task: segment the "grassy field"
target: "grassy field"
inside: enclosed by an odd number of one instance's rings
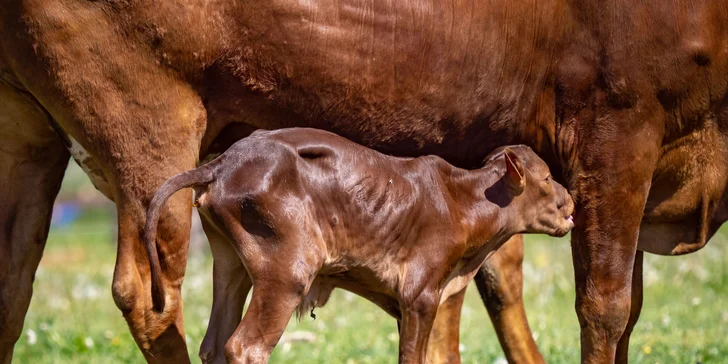
[[[116,251],[113,215],[107,210],[86,214],[69,226],[53,227],[34,285],[34,296],[25,322],[24,335],[16,346],[15,361],[19,363],[123,363],[144,361],[109,293]],[[645,300],[640,322],[635,329],[630,350],[631,361],[637,363],[728,363],[728,230],[722,229],[702,251],[688,256],[673,258],[645,256]],[[282,343],[275,349],[271,363],[394,363],[397,357],[396,322],[370,303],[345,291],[337,291],[326,307],[317,309],[317,319],[292,320],[286,332],[305,331],[312,340]],[[579,361],[578,325],[573,308],[574,297],[573,276],[568,240],[529,235],[526,240],[525,284],[524,291],[528,315],[538,346],[549,363],[575,363]],[[185,324],[190,357],[198,363],[197,352],[207,324],[211,303],[211,258],[206,247],[191,254],[183,290]],[[470,285],[463,313],[460,350],[465,363],[503,363],[504,359],[485,309],[479,299],[475,287]]]

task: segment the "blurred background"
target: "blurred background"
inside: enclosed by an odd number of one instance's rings
[[[15,363],[141,363],[143,359],[111,297],[111,283],[116,253],[116,218],[114,205],[94,189],[83,172],[72,161],[67,172],[62,189],[56,203],[49,239],[34,283],[34,295],[25,322],[24,333],[15,348]],[[645,255],[644,279],[645,295],[642,313],[631,339],[630,361],[636,363],[728,363],[728,245],[725,226],[702,251],[682,257],[662,257]],[[300,322],[293,319],[271,359],[271,363],[394,363],[397,359],[398,336],[395,320],[367,301],[347,292],[338,290],[325,307],[316,310],[317,320],[305,316]],[[579,359],[579,327],[574,309],[574,287],[569,238],[557,239],[529,234],[526,238],[526,258],[524,264],[524,297],[530,324],[537,344],[549,363],[577,363]],[[206,241],[195,212],[186,278],[183,287],[185,326],[190,357],[198,363],[197,352],[208,323],[212,298],[212,262]],[[506,363],[488,316],[473,284],[470,285],[462,315],[460,350],[464,363]]]

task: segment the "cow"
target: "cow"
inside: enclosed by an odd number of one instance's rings
[[[0,50],[2,164],[8,172],[2,178],[0,309],[0,356],[8,362],[30,298],[33,275],[45,242],[50,210],[69,153],[82,165],[98,188],[117,203],[119,229],[117,261],[111,291],[146,359],[187,362],[179,290],[184,273],[191,207],[189,193],[176,194],[161,217],[158,244],[167,303],[163,313],[153,313],[146,255],[140,238],[151,193],[168,177],[195,167],[212,149],[253,130],[305,126],[328,130],[384,153],[401,156],[436,155],[461,168],[474,168],[492,151],[505,144],[527,144],[542,158],[576,201],[572,248],[583,363],[626,362],[630,335],[642,309],[642,253],[677,255],[700,250],[728,217],[725,201],[728,111],[728,5],[722,0],[670,0],[661,2],[536,0],[440,1],[336,1],[252,0],[235,2],[120,0],[8,0],[0,9]],[[438,313],[432,339],[455,353],[446,360],[459,360],[448,330],[463,297],[460,293]],[[498,336],[502,342],[518,349],[532,347],[525,323],[515,322],[516,329]],[[512,296],[501,273],[491,275],[501,278],[490,298],[507,300]],[[498,311],[497,323],[523,316],[518,304]],[[519,261],[511,255],[499,262]]]
[[[488,257],[516,233],[539,233],[562,237],[573,227],[573,203],[565,188],[553,181],[547,165],[528,146],[501,147],[489,156],[481,168],[470,171],[456,168],[437,156],[400,158],[384,155],[326,131],[304,128],[292,128],[257,132],[236,143],[212,162],[170,178],[155,192],[147,211],[144,240],[150,262],[153,308],[162,313],[166,301],[155,241],[159,214],[167,199],[182,188],[195,187],[195,205],[235,250],[235,256],[217,256],[214,265],[228,266],[243,263],[245,277],[234,277],[253,289],[250,305],[241,323],[217,321],[230,308],[223,306],[230,294],[225,290],[216,290],[206,342],[214,342],[217,336],[230,337],[223,352],[203,350],[202,362],[267,363],[270,355],[295,311],[298,317],[326,304],[334,288],[343,288],[367,298],[399,321],[399,363],[425,363],[428,340],[439,304],[464,289]],[[232,277],[214,276],[214,287],[230,287]],[[243,290],[241,300],[249,294]]]

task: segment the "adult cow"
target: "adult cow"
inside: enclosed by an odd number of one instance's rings
[[[2,178],[3,269],[0,320],[4,360],[19,332],[21,312],[27,308],[30,284],[46,236],[48,213],[65,165],[66,151],[46,125],[57,125],[77,159],[89,172],[98,187],[117,202],[120,228],[118,256],[113,285],[114,295],[148,361],[185,355],[179,289],[183,277],[190,213],[189,194],[176,196],[162,220],[158,247],[163,258],[168,306],[162,315],[152,313],[144,251],[139,241],[148,196],[163,179],[193,166],[218,138],[246,129],[302,125],[328,129],[385,152],[402,155],[435,153],[464,168],[477,166],[488,152],[505,143],[526,143],[536,150],[569,188],[578,206],[572,246],[577,289],[576,309],[581,326],[582,362],[626,362],[629,336],[640,312],[642,251],[671,255],[699,250],[728,216],[725,201],[728,112],[728,3],[710,0],[647,2],[583,0],[446,2],[421,0],[394,2],[255,0],[237,2],[114,0],[9,0],[0,11],[2,46],[2,162],[14,174]],[[242,267],[214,267],[235,275]],[[217,238],[217,254],[224,253],[225,244]],[[232,297],[228,307],[243,306]]]

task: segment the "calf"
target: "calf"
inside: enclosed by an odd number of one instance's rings
[[[195,187],[197,208],[232,245],[238,256],[215,256],[215,267],[232,265],[224,260],[242,261],[254,291],[247,313],[224,347],[229,362],[266,362],[294,312],[302,313],[325,304],[334,288],[340,287],[367,298],[400,321],[400,362],[422,363],[438,305],[467,284],[490,254],[515,233],[540,233],[563,237],[572,227],[573,202],[565,189],[551,179],[548,167],[528,146],[501,147],[488,157],[483,168],[470,171],[456,168],[438,157],[401,158],[384,155],[329,132],[312,129],[298,128],[256,132],[235,144],[207,165],[174,176],[160,187],[149,206],[145,236],[151,266],[154,309],[161,311],[165,301],[155,240],[159,213],[167,198],[182,188]],[[227,309],[217,303],[225,301],[224,288],[232,278],[219,276],[216,269],[214,302],[211,323]],[[203,361],[222,360],[212,351],[204,354]],[[211,324],[205,342],[218,329]]]

